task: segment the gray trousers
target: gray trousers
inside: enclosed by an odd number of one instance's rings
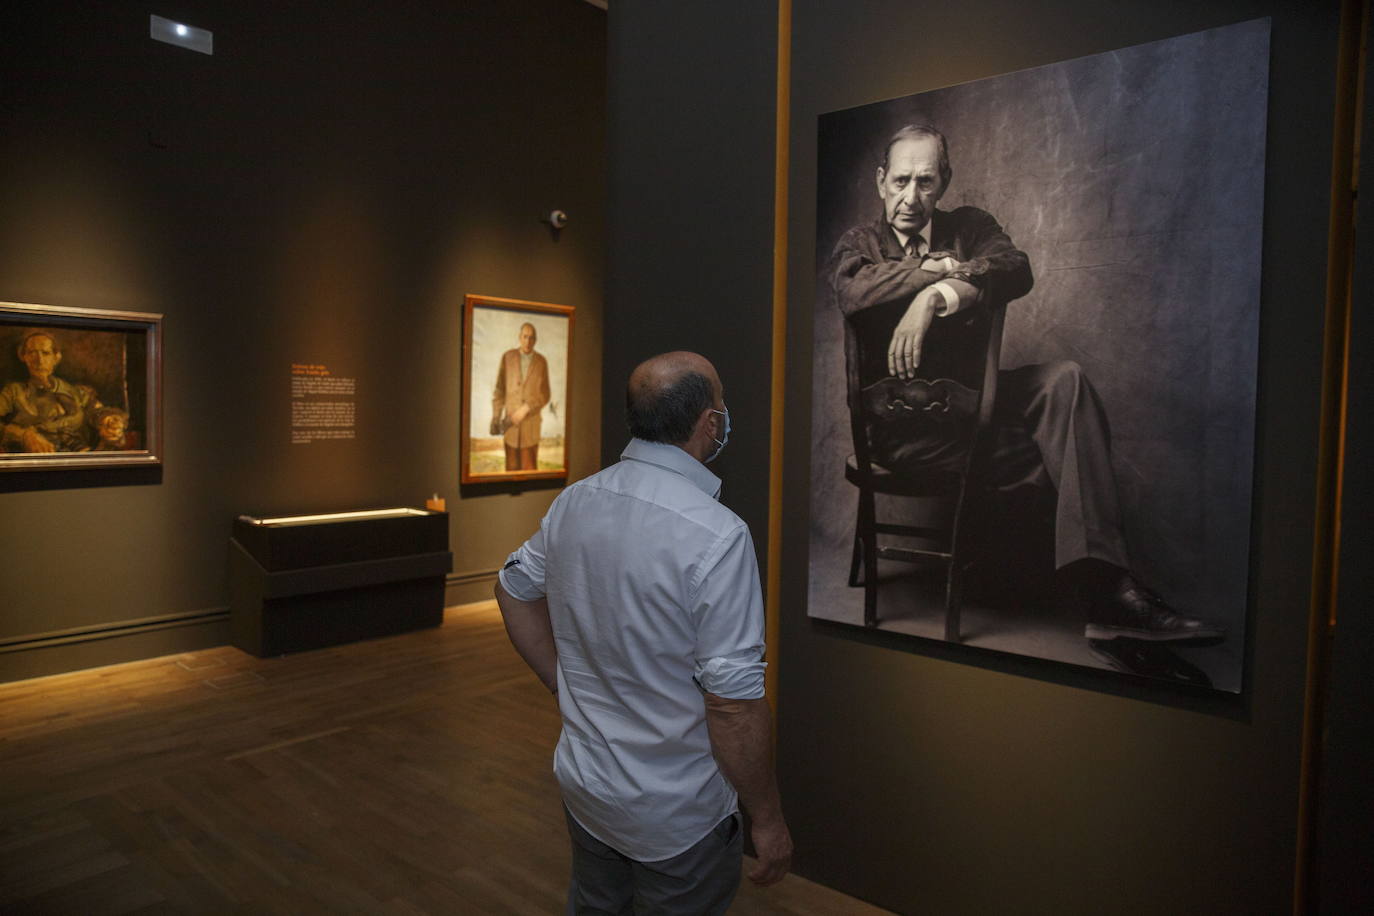
[[[739,813],[731,814],[691,848],[668,859],[651,862],[634,861],[593,837],[564,809],[574,855],[566,914],[570,916],[621,916],[701,916],[725,913],[737,893],[742,867],[742,829]]]
[[[1124,569],[1129,568],[1112,465],[1108,421],[1099,397],[1078,364],[1066,360],[1000,371],[994,413],[998,436],[990,460],[990,484],[1004,491],[1027,485],[1051,488],[1056,493],[1055,564],[1059,569],[1081,559],[1094,558]],[[893,425],[873,430],[874,459],[893,471],[912,474],[955,467],[964,447],[949,435],[949,428],[916,423]]]

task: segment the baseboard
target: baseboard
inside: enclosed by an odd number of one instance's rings
[[[228,608],[213,608],[195,611],[38,633],[0,639],[0,683],[203,649],[227,644],[229,640]]]
[[[50,675],[172,654],[201,650],[230,643],[229,608],[212,608],[202,610],[17,636],[0,638],[0,683]],[[499,569],[494,568],[449,574],[445,582],[445,607],[490,599]]]
[[[446,577],[445,607],[492,599],[493,589],[499,570],[498,568],[450,574]]]

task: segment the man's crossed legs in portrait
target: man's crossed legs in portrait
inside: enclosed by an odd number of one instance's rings
[[[1054,566],[1083,590],[1088,602],[1085,636],[1094,641],[1125,639],[1153,642],[1208,644],[1225,638],[1223,629],[1173,608],[1131,574],[1111,461],[1109,423],[1098,395],[1077,362],[1057,361],[999,371],[994,417],[996,440],[985,466],[985,481],[995,491],[1010,491],[1026,485],[1049,489],[1054,495]],[[897,473],[921,473],[953,466],[962,454],[962,444],[950,438],[946,428],[912,422],[873,429],[874,460]]]

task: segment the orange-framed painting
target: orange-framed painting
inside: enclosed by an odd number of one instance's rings
[[[463,484],[566,478],[570,432],[571,364],[575,308],[571,306],[470,294],[465,297],[463,354],[460,479]]]

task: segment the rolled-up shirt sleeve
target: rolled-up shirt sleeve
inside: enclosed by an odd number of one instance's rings
[[[534,601],[546,596],[545,572],[546,568],[545,534],[542,522],[540,529],[515,551],[511,553],[498,575],[501,586],[513,597],[522,601]]]
[[[754,547],[747,527],[741,524],[720,539],[700,565],[691,608],[697,631],[694,676],[703,690],[728,699],[757,699],[764,696],[764,611]]]

